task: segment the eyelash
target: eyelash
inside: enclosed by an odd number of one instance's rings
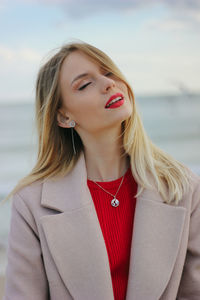
[[[82,90],[88,86],[88,85],[92,83],[90,82],[89,82],[85,84],[78,89],[79,90],[81,91]],[[112,75],[112,72],[109,72],[104,75],[106,76]]]
[[[78,90],[82,90],[92,82],[88,82],[88,83],[80,87]]]

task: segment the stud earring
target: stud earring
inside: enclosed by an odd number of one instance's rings
[[[74,120],[71,120],[69,124],[71,127],[75,127],[76,124]]]

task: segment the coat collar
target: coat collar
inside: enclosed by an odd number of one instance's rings
[[[41,205],[48,208],[58,211],[59,213],[52,215],[43,216],[41,220],[44,231],[50,251],[60,274],[65,284],[74,299],[105,299],[114,300],[111,275],[107,251],[93,201],[87,185],[87,176],[84,153],[82,152],[76,164],[69,174],[58,180],[49,180],[44,183],[43,187]],[[137,199],[135,212],[131,251],[128,283],[126,300],[139,300],[147,299],[152,300],[159,299],[166,287],[171,275],[177,256],[184,224],[185,212],[185,208],[164,204],[159,194],[154,190],[145,189]]]
[[[42,194],[41,205],[45,207],[60,211],[60,212],[69,211],[79,208],[91,203],[92,199],[84,196],[88,195],[87,178],[87,174],[84,155],[82,151],[77,162],[71,172],[65,176],[61,178],[57,179],[50,179],[44,182],[43,187]]]

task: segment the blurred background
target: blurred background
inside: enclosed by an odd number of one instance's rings
[[[183,163],[187,165],[195,172],[200,174],[200,38],[200,0],[194,0],[84,0],[0,0],[0,7],[0,174],[0,199],[6,196],[20,178],[28,173],[33,166],[36,156],[36,137],[34,123],[34,104],[35,82],[38,70],[47,57],[51,56],[62,45],[67,42],[80,40],[90,43],[104,51],[113,59],[122,71],[133,88],[135,96],[147,133],[157,145]],[[0,279],[4,275],[6,263],[6,251],[10,217],[10,202],[0,207]],[[0,285],[0,296],[2,289]]]

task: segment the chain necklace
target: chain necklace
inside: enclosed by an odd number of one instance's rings
[[[121,182],[115,195],[114,195],[107,191],[98,184],[96,183],[98,182],[92,181],[97,185],[103,190],[107,193],[111,195],[113,198],[111,202],[111,204],[114,208],[115,207],[119,206],[119,201],[116,197],[117,194],[123,182],[124,178],[125,174],[122,178]]]

